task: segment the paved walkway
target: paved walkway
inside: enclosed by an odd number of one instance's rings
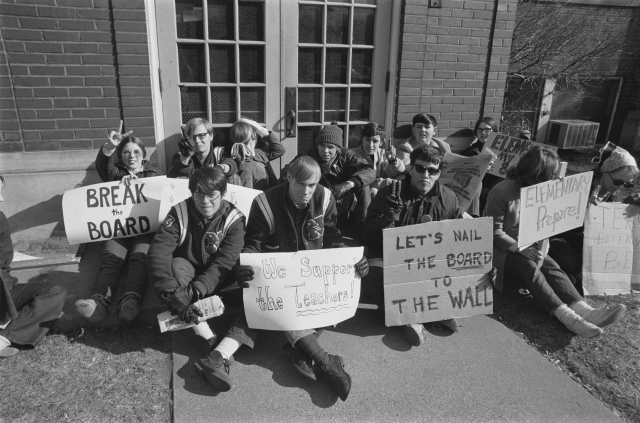
[[[176,423],[249,421],[272,422],[306,422],[311,421],[356,422],[362,421],[407,422],[615,422],[620,421],[611,411],[499,322],[487,316],[460,319],[461,331],[456,334],[431,328],[428,343],[419,348],[408,345],[399,329],[385,327],[381,316],[371,310],[359,310],[356,316],[322,335],[321,343],[329,352],[342,355],[354,382],[349,399],[344,403],[333,395],[327,381],[316,383],[307,380],[296,372],[280,348],[284,341],[280,334],[264,331],[254,351],[244,347],[235,354],[236,362],[230,369],[236,387],[226,393],[215,392],[196,372],[193,365],[199,354],[192,341],[194,334],[189,331],[175,332],[173,336],[173,359],[174,415]]]

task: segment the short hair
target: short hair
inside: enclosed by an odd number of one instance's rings
[[[522,156],[515,168],[510,169],[507,173],[507,178],[515,181],[524,187],[533,185],[551,180],[555,178],[559,169],[560,161],[559,157],[556,152],[549,149],[538,146],[534,146]]]
[[[207,120],[202,118],[194,118],[185,123],[183,130],[184,134],[190,139],[194,138],[193,137],[193,132],[198,125],[204,125],[206,129],[209,134],[213,135],[214,129],[213,125]]]
[[[362,137],[369,137],[380,136],[381,141],[384,143],[385,139],[385,128],[381,125],[375,122],[369,122],[363,126],[362,131]]]
[[[227,181],[222,170],[217,167],[211,168],[207,167],[196,169],[190,177],[188,187],[192,194],[200,190],[203,194],[210,195],[215,191],[219,191],[223,196],[227,190]]]
[[[242,143],[248,139],[252,138],[256,133],[255,129],[250,125],[246,122],[238,121],[231,126],[229,130],[229,137],[232,144],[238,143]]]
[[[304,155],[300,156],[290,163],[287,175],[297,182],[302,183],[310,181],[319,181],[322,173],[320,166],[311,156]]]
[[[417,160],[420,160],[437,165],[440,170],[444,159],[444,155],[442,151],[437,147],[432,146],[428,145],[422,145],[413,150],[410,154],[410,164],[414,165]]]
[[[122,153],[125,146],[129,143],[133,143],[137,145],[141,150],[143,154],[143,158],[146,158],[146,149],[144,144],[140,138],[132,136],[126,136],[128,137],[123,137],[121,141],[116,149],[116,153],[118,158],[122,158]]]
[[[414,126],[418,123],[420,123],[433,126],[434,128],[437,127],[437,121],[434,116],[431,115],[426,113],[419,113],[413,117],[412,124],[412,126]]]
[[[495,120],[491,117],[483,117],[476,122],[474,130],[474,134],[476,133],[481,123],[484,123],[489,124],[493,132],[498,132],[498,128]]]

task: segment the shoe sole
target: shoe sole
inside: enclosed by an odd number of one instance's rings
[[[349,395],[352,385],[352,379],[350,375],[344,370],[344,366],[345,367],[343,358],[339,356],[335,356],[337,357],[342,371],[347,375],[349,383],[349,387],[347,391],[344,395],[344,398],[343,396],[339,396],[340,399],[344,402],[346,401]]]
[[[608,325],[613,324],[625,317],[626,311],[626,307],[621,307],[616,310],[612,310],[611,314],[601,319],[597,322],[593,322],[589,321],[591,323],[601,328],[602,328]]]
[[[127,307],[125,306],[120,308],[118,315],[119,319],[124,320],[122,321],[130,322],[134,319],[139,315],[139,309],[132,307]]]
[[[415,330],[409,326],[404,326],[402,330],[405,337],[407,341],[410,345],[418,347],[424,344],[424,333],[425,329],[423,328],[419,335]]]
[[[206,369],[201,363],[197,362],[194,365],[199,372],[202,377],[215,389],[222,392],[227,392],[232,388],[232,384],[228,381],[217,375],[208,369]]]
[[[102,314],[103,312],[98,312],[99,308],[98,306],[90,316],[88,316],[80,310],[86,307],[84,307],[76,305],[76,310],[78,313],[80,315],[85,319],[92,323],[99,323],[105,320],[106,320],[108,314],[108,310],[104,310],[104,314]]]
[[[303,368],[296,363],[294,358],[292,354],[289,350],[285,348],[287,344],[282,348],[285,353],[291,360],[293,364],[295,369],[306,378],[312,381],[316,382],[317,380],[315,373],[312,369],[309,370],[313,373],[306,372],[304,368]]]
[[[16,348],[12,347],[8,346],[10,347],[6,347],[1,350],[0,351],[0,358],[9,358],[15,356],[20,351]]]

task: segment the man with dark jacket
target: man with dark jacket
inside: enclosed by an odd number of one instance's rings
[[[438,182],[444,157],[442,151],[435,147],[424,145],[416,148],[410,154],[409,172],[403,181],[394,181],[380,190],[368,209],[367,218],[363,227],[364,241],[368,249],[369,263],[371,267],[368,277],[362,280],[361,302],[373,301],[382,309],[384,305],[383,272],[383,229],[399,227],[428,222],[463,218],[464,212],[459,206],[455,193]],[[415,346],[422,345],[427,334],[422,324],[411,324],[403,327],[403,332],[409,343]],[[456,321],[452,319],[439,322],[457,332],[458,328]]]
[[[227,278],[239,257],[245,233],[245,216],[233,205],[223,199],[228,184],[220,168],[203,168],[195,170],[189,179],[189,189],[193,196],[173,207],[161,224],[151,244],[147,257],[150,279],[162,301],[168,304],[170,310],[177,312],[182,321],[196,323],[194,329],[206,355],[195,364],[206,379],[218,390],[226,391],[231,388],[230,382],[208,377],[207,366],[212,360],[220,359],[216,351],[210,351],[217,338],[206,322],[200,322],[201,313],[193,304],[199,300],[217,294],[226,302],[242,307],[242,289],[219,292],[231,283]],[[254,344],[254,336],[249,334],[242,315],[237,319],[238,325],[233,325],[226,337],[236,344],[245,344],[252,348]],[[225,348],[222,341],[217,348]]]

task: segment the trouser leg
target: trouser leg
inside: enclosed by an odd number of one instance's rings
[[[356,224],[362,224],[365,220],[367,210],[371,202],[371,189],[367,186],[358,189],[354,189],[354,193],[356,197],[357,201],[353,217]]]
[[[104,242],[101,265],[97,275],[93,291],[91,298],[106,298],[109,302],[113,296],[117,286],[119,276],[125,261],[132,238],[124,238],[122,239],[111,239]]]
[[[373,304],[377,305],[380,310],[384,310],[384,291],[383,268],[379,266],[370,266],[368,275],[361,280],[361,290],[360,303]]]
[[[132,238],[129,249],[129,257],[128,274],[122,297],[129,295],[135,295],[141,303],[146,292],[148,280],[148,273],[146,263],[146,259],[150,244],[153,238],[153,234],[147,234]]]

